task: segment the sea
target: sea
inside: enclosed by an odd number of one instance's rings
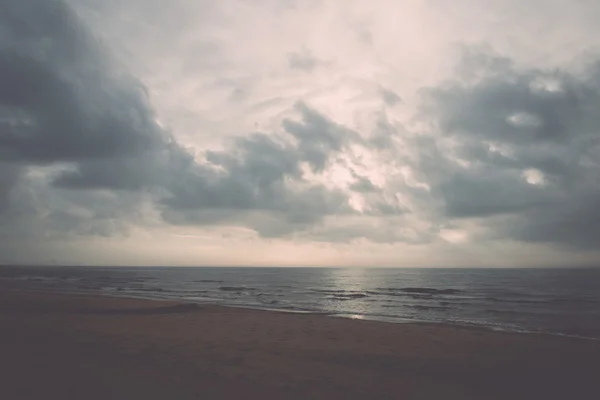
[[[348,318],[374,320],[395,323],[437,323],[481,327],[496,330],[530,333],[542,333],[600,339],[600,269],[526,269],[364,268],[184,267],[16,267],[0,266],[0,288],[91,294],[153,299],[161,299],[301,313],[315,313]]]

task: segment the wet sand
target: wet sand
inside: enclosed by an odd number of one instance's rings
[[[3,291],[0,295],[0,399],[476,399],[594,399],[600,396],[600,341],[541,335],[498,332],[433,324],[395,324],[344,319],[318,315],[298,314],[132,299]]]

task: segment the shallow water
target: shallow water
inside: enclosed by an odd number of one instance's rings
[[[324,313],[347,317],[397,322],[421,321],[472,325],[504,330],[552,333],[596,338],[600,338],[600,269],[408,269],[292,268],[199,268],[61,267],[0,267],[0,285],[12,287],[43,290],[94,293],[148,298],[173,299],[260,308]]]

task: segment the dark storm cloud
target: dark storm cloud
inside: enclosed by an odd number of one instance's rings
[[[22,172],[21,168],[17,166],[7,163],[0,163],[0,215],[6,210],[8,209],[9,205],[11,192],[13,188],[16,184],[19,179]]]
[[[89,225],[84,218],[107,222],[106,228],[85,228],[85,232],[110,232],[111,221],[123,216],[116,210],[123,205],[109,201],[116,209],[111,212],[96,213],[95,208],[107,202],[96,189],[120,192],[119,196],[135,198],[134,192],[149,192],[167,222],[190,224],[229,223],[242,224],[269,236],[288,233],[318,222],[326,215],[349,212],[346,195],[303,180],[301,168],[304,163],[315,172],[327,167],[331,157],[359,138],[357,134],[337,125],[304,104],[296,105],[300,120],[284,120],[283,127],[285,139],[276,140],[273,135],[258,133],[237,140],[225,151],[207,151],[197,160],[157,124],[144,85],[119,69],[66,3],[52,0],[10,0],[2,3],[0,17],[0,152],[4,163],[0,178],[0,206],[5,210],[9,205],[9,196],[25,169],[31,166],[60,166],[61,170],[51,176],[51,184],[42,195],[56,199],[52,211],[44,211],[46,227],[65,232],[82,232],[78,227]],[[68,207],[84,202],[86,212],[73,214]],[[306,59],[297,59],[301,68],[310,68]],[[35,197],[39,197],[41,188],[38,184]],[[70,202],[60,202],[68,197]]]
[[[447,177],[439,187],[439,193],[446,203],[446,214],[452,217],[484,217],[505,214],[522,212],[545,204],[548,200],[544,201],[544,189],[528,184],[518,172],[502,170],[497,170],[491,168],[475,171],[477,172],[465,171],[456,172],[451,176]]]
[[[0,205],[5,215],[0,221],[0,236],[38,238],[59,233],[78,235],[109,235],[123,231],[127,222],[137,219],[133,205],[139,196],[126,194],[112,196],[96,191],[60,189],[140,189],[155,180],[152,169],[146,169],[169,145],[171,138],[156,125],[143,84],[116,68],[105,50],[88,31],[74,11],[64,1],[48,0],[7,0],[0,3]],[[59,168],[63,173],[28,174],[32,167]]]
[[[130,77],[116,73],[110,69],[109,58],[82,26],[73,11],[62,2],[36,0],[22,1],[8,0],[3,3],[0,21],[2,28],[0,39],[0,103],[4,116],[1,127],[0,149],[3,159],[16,162],[47,163],[123,155],[145,151],[161,140],[151,117],[151,112],[146,104],[143,86]],[[11,121],[5,116],[12,113]]]
[[[158,125],[144,85],[118,67],[65,2],[56,0],[5,0],[0,3],[0,235],[45,236],[46,230],[74,235],[109,235],[126,230],[127,221],[143,221],[142,205],[150,204],[169,224],[226,224],[249,227],[267,238],[298,233],[327,239],[367,237],[374,241],[420,243],[433,240],[438,225],[451,224],[453,220],[474,218],[489,226],[492,237],[505,237],[532,242],[553,242],[580,248],[600,247],[600,224],[598,208],[600,191],[600,63],[581,75],[537,69],[519,71],[510,60],[478,49],[469,49],[461,66],[461,80],[426,89],[422,117],[436,126],[436,136],[413,135],[381,115],[373,136],[367,140],[300,102],[295,109],[296,118],[284,119],[278,132],[259,132],[235,139],[223,150],[192,153]],[[389,177],[391,187],[381,188],[346,165],[355,179],[344,192],[305,179],[306,173],[320,175],[355,146],[362,146],[391,162],[410,168],[416,179],[429,185],[427,189],[407,184],[401,176]],[[330,216],[361,216],[347,204],[351,192],[364,201],[366,220],[329,230],[321,224]],[[410,226],[400,226],[403,216],[416,210],[433,226],[423,235]],[[319,61],[306,52],[289,56],[290,67],[310,73]],[[401,101],[396,93],[381,89],[382,101],[391,106]],[[52,170],[42,175],[40,166]],[[406,205],[397,200],[408,197]]]
[[[343,129],[303,104],[298,104],[297,108],[302,117],[300,121],[284,120],[283,127],[288,136],[275,138],[271,135],[257,133],[236,140],[233,146],[226,151],[210,151],[205,154],[207,164],[191,163],[187,173],[177,176],[167,185],[170,194],[163,202],[170,208],[164,212],[168,220],[177,223],[195,223],[239,220],[267,236],[290,231],[317,222],[326,215],[351,212],[343,193],[303,181],[301,167],[304,162],[315,170],[322,170],[327,164],[331,156],[340,151],[349,143],[356,139],[356,133]],[[272,213],[268,218],[264,213]]]
[[[580,76],[558,71],[534,70],[518,71],[509,61],[486,54],[478,56],[469,54],[470,78],[466,81],[448,83],[441,87],[426,90],[426,113],[435,120],[443,137],[436,144],[435,157],[424,157],[420,166],[433,184],[433,194],[443,199],[447,218],[485,217],[494,233],[520,240],[559,243],[582,247],[600,247],[600,228],[596,206],[600,193],[600,88],[596,65]],[[422,153],[431,155],[432,148],[429,143]],[[504,214],[504,219],[490,218]]]

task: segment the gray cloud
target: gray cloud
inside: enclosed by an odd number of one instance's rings
[[[471,53],[467,61],[471,66],[469,79],[448,83],[441,87],[426,90],[426,114],[434,118],[443,137],[437,142],[438,150],[433,158],[424,158],[421,166],[432,182],[435,194],[443,200],[447,218],[484,218],[494,234],[519,240],[560,243],[578,247],[598,248],[600,235],[597,213],[592,206],[600,196],[600,116],[600,89],[596,65],[580,76],[564,72],[539,69],[520,71],[508,60],[488,54],[476,56]],[[504,214],[504,219],[492,218]]]
[[[367,178],[354,174],[354,176],[356,180],[351,186],[352,190],[358,192],[365,193],[369,193],[378,191],[378,188]]]
[[[74,11],[63,1],[30,0],[25,2],[10,0],[2,2],[0,10],[0,158],[2,165],[0,176],[0,203],[5,215],[0,222],[2,236],[42,239],[55,234],[90,235],[108,235],[124,231],[128,222],[136,219],[133,195],[116,196],[97,190],[70,191],[64,189],[140,189],[154,180],[150,166],[158,153],[162,155],[173,139],[155,124],[144,86],[137,80],[118,68],[103,47],[88,31]],[[40,167],[50,168],[53,173],[40,173]]]
[[[22,172],[21,168],[17,166],[11,164],[5,163],[0,163],[0,215],[4,213],[4,211],[8,209],[10,201],[10,196],[13,188],[18,181]]]
[[[190,163],[190,169],[168,184],[170,195],[162,202],[170,208],[164,212],[168,220],[177,223],[231,222],[236,220],[267,236],[291,232],[321,220],[326,215],[351,212],[345,193],[303,180],[301,166],[304,162],[316,171],[322,171],[332,156],[341,151],[346,144],[357,139],[356,133],[343,129],[303,104],[298,104],[297,108],[302,117],[301,121],[284,120],[283,125],[287,137],[267,135],[260,133],[237,139],[227,151],[206,151],[206,164]],[[264,213],[272,213],[267,218]]]
[[[301,103],[296,106],[302,112],[304,123],[300,123],[290,120],[284,120],[283,125],[284,129],[296,139],[298,143],[297,149],[301,157],[309,163],[314,171],[320,172],[324,169],[329,158],[333,153],[341,151],[347,143],[351,142],[360,143],[361,139],[356,133],[332,122],[320,114]]]
[[[305,72],[311,72],[319,65],[320,61],[316,58],[307,50],[303,49],[302,51],[298,52],[293,52],[288,55],[288,62],[291,69],[299,70]]]
[[[58,199],[68,197],[75,203],[84,201],[91,213],[75,216],[67,210],[53,209],[46,220],[45,228],[67,232],[82,232],[76,227],[85,225],[84,216],[111,224],[119,213],[98,213],[94,211],[103,203],[102,191],[120,191],[119,196],[128,197],[124,192],[149,192],[167,222],[192,224],[231,223],[245,225],[267,236],[283,234],[317,223],[326,215],[351,212],[345,193],[303,180],[301,168],[303,162],[318,173],[326,168],[331,157],[359,138],[358,134],[337,125],[304,104],[298,104],[299,121],[288,119],[283,122],[284,139],[261,133],[236,139],[226,151],[208,151],[202,154],[204,161],[198,161],[157,124],[144,86],[134,78],[120,70],[64,2],[35,0],[26,5],[20,1],[12,0],[4,4],[1,19],[2,33],[0,44],[0,130],[0,154],[9,167],[4,169],[0,181],[2,205],[6,209],[10,191],[17,183],[21,169],[38,166],[61,166],[60,170],[50,176],[51,185],[45,189]],[[92,233],[109,229],[83,229]]]
[[[4,3],[0,23],[3,29],[0,38],[0,101],[3,117],[1,127],[3,134],[0,138],[0,150],[4,160],[38,163],[48,163],[101,157],[120,156],[144,151],[161,139],[152,121],[142,85],[131,77],[110,68],[110,59],[103,49],[86,30],[72,10],[62,2],[33,0],[25,2],[11,0]]]
[[[397,93],[392,90],[384,88],[381,88],[381,95],[385,103],[389,106],[393,106],[397,104],[402,102],[401,98]]]
[[[163,222],[180,225],[230,225],[247,227],[266,237],[294,236],[310,240],[351,240],[363,237],[382,243],[401,242],[419,244],[435,241],[440,227],[474,219],[488,228],[488,238],[508,238],[530,242],[550,242],[580,248],[600,247],[600,221],[596,210],[600,193],[600,64],[593,65],[583,74],[541,69],[520,70],[511,60],[481,48],[466,48],[457,79],[423,90],[424,104],[415,121],[434,124],[434,133],[412,132],[382,112],[369,138],[338,124],[301,101],[295,107],[293,115],[271,131],[248,134],[232,139],[223,149],[191,151],[158,124],[145,85],[118,65],[63,0],[4,0],[0,6],[0,237],[36,240],[63,234],[74,236],[124,234],[130,224],[147,224],[144,208],[149,207]],[[306,51],[289,55],[289,67],[311,73],[320,62]],[[366,176],[373,163],[361,165],[361,157],[352,153],[358,148],[376,158],[388,176]],[[307,177],[324,178],[335,164],[351,176],[344,186]],[[379,99],[391,107],[402,100],[395,92],[382,88]],[[360,212],[350,206],[350,199],[363,206]]]

